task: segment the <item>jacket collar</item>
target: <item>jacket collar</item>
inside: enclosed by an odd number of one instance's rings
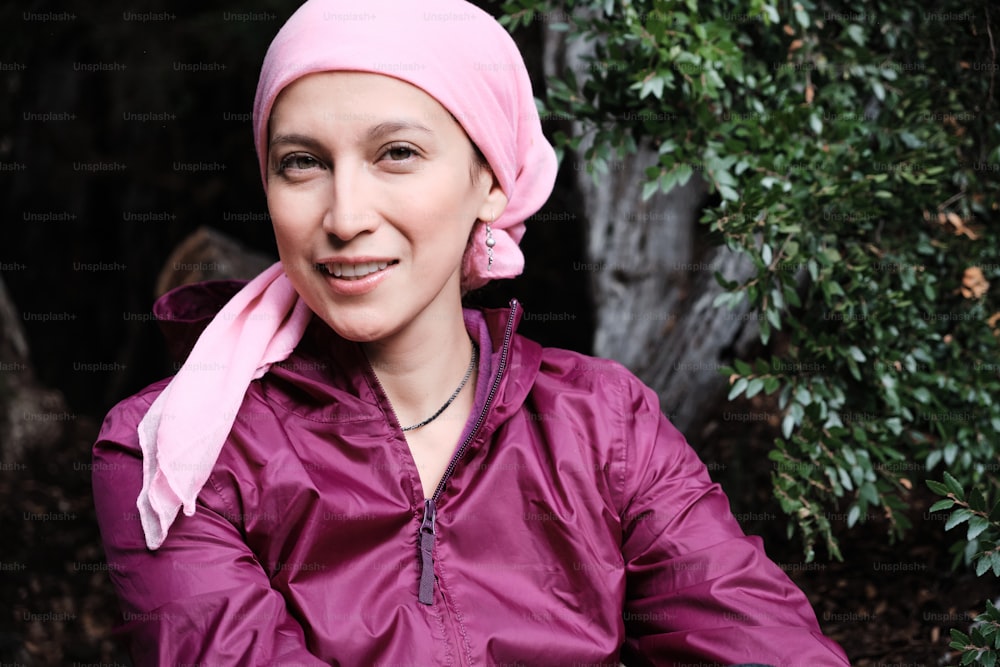
[[[187,358],[198,338],[214,317],[233,296],[245,285],[247,281],[219,280],[182,285],[167,292],[157,299],[152,309],[153,314],[166,341],[168,351],[173,361],[179,364]]]

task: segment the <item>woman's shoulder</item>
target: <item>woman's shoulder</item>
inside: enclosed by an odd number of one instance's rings
[[[555,347],[543,347],[539,375],[547,380],[577,386],[606,386],[610,384],[619,389],[625,388],[632,389],[645,387],[641,380],[630,370],[618,361],[589,355],[576,351]]]
[[[542,347],[541,363],[533,383],[533,390],[536,400],[554,401],[562,405],[577,405],[589,412],[604,413],[615,419],[626,413],[640,412],[658,418],[662,415],[659,396],[628,368],[618,361],[560,348]],[[560,399],[569,393],[583,399],[567,403]]]
[[[139,451],[138,433],[137,427],[152,404],[167,385],[171,378],[167,377],[153,383],[136,393],[120,401],[109,410],[105,417],[97,438],[97,442],[113,442]]]
[[[567,393],[581,394],[585,400],[569,402],[561,401],[560,406],[578,405],[590,412],[605,414],[610,419],[624,422],[626,428],[650,428],[667,432],[674,436],[681,437],[665,415],[658,394],[632,371],[620,362],[560,348],[548,347],[542,349],[542,362],[533,386],[537,398],[541,399],[543,394],[556,402]]]

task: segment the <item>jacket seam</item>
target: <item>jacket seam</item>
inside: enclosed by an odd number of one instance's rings
[[[621,421],[621,465],[622,469],[620,482],[616,485],[618,498],[617,504],[620,519],[624,522],[624,518],[627,490],[627,483],[630,463],[629,456],[630,444],[628,426],[628,421],[626,417],[628,406],[626,398],[630,393],[624,378],[619,379],[619,389],[620,407],[618,414]]]
[[[235,506],[228,501],[223,492],[221,485],[216,478],[215,474],[211,473],[208,480],[212,488],[220,499],[223,505],[231,516],[238,516],[238,514],[235,510]],[[233,523],[231,519],[229,523]]]
[[[462,646],[456,646],[460,653],[463,648],[465,651],[466,664],[471,665],[477,664],[472,654],[472,647],[469,642],[469,634],[466,628],[463,619],[465,616],[459,608],[457,599],[451,592],[451,586],[444,584],[444,563],[438,561],[438,571],[442,574],[438,579],[438,584],[441,588],[442,593],[448,591],[446,595],[442,595],[442,601],[447,600],[451,600],[451,611],[457,625],[459,635],[462,639]]]
[[[457,600],[450,590],[450,586],[445,584],[444,569],[443,564],[439,558],[437,568],[439,573],[438,582],[442,595],[442,603],[449,606],[451,610],[451,615],[454,619],[457,626],[459,636],[462,642],[462,646],[456,646],[456,652],[460,654],[464,651],[467,665],[474,665],[475,661],[472,653],[467,630],[463,621],[464,615],[458,607]]]
[[[437,621],[437,625],[444,643],[444,655],[445,665],[451,665],[455,663],[452,645],[448,637],[448,630],[444,614],[436,611],[431,605],[428,609],[432,616]]]

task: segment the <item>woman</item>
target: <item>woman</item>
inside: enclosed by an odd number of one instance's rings
[[[521,272],[523,222],[546,201],[555,179],[555,154],[542,135],[523,61],[510,38],[489,15],[459,0],[369,0],[361,13],[348,0],[310,0],[281,29],[266,55],[255,102],[255,141],[281,261],[244,287],[219,282],[178,289],[158,301],[156,312],[181,343],[198,338],[179,373],[122,402],[109,413],[95,449],[94,492],[105,546],[136,664],[272,665],[697,664],[847,665],[840,647],[822,636],[806,598],[763,553],[759,539],[744,536],[702,463],[660,412],[656,395],[618,364],[536,344],[515,334],[521,306],[479,312],[461,308],[463,291]]]

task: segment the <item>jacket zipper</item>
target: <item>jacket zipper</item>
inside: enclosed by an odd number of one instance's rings
[[[515,298],[510,303],[510,312],[503,339],[497,373],[483,407],[472,430],[456,451],[430,499],[425,499],[423,516],[419,531],[420,559],[421,569],[418,592],[419,603],[432,606],[434,581],[433,562],[433,552],[436,536],[436,504],[468,445],[474,438],[486,418],[506,369],[510,341],[519,304]]]

